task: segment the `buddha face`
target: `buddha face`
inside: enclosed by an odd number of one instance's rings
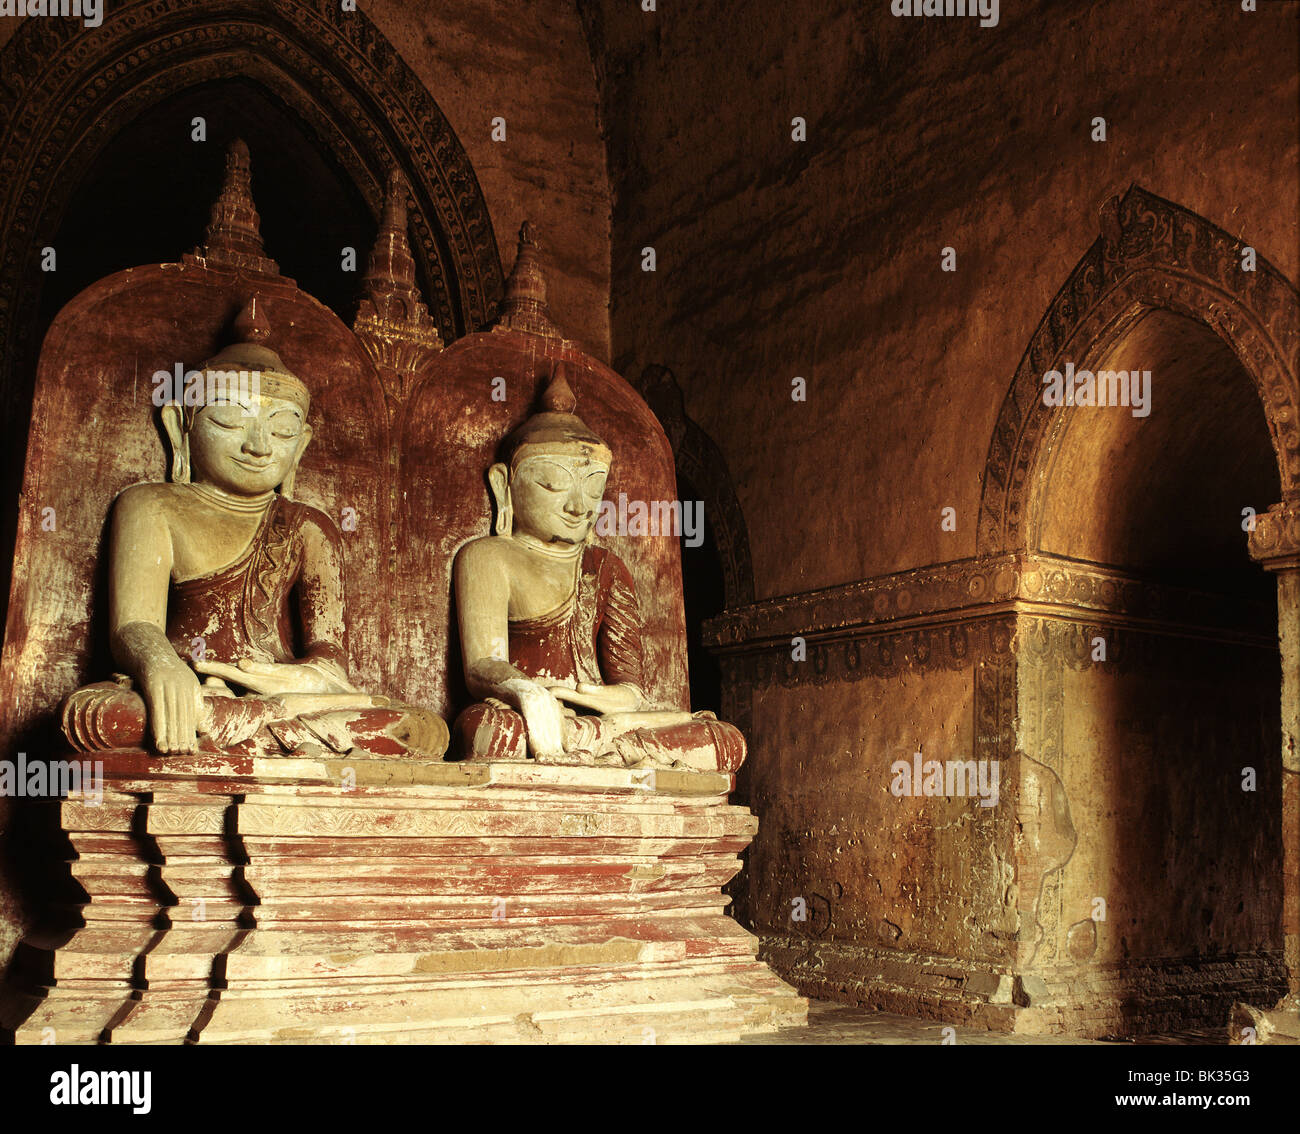
[[[193,481],[212,485],[236,495],[258,495],[281,485],[294,470],[311,433],[300,407],[290,401],[262,395],[252,395],[224,404],[215,404],[199,409],[189,433],[189,449]]]
[[[580,544],[586,540],[596,519],[604,493],[610,466],[583,456],[557,453],[532,455],[522,460],[510,477],[509,486],[515,531],[535,538],[545,543]]]

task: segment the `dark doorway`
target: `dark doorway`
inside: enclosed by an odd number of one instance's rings
[[[706,709],[721,715],[722,681],[720,662],[701,643],[701,633],[704,622],[722,612],[726,605],[724,573],[713,526],[703,505],[697,503],[698,512],[703,516],[702,530],[703,538],[697,547],[688,546],[684,532],[681,543],[684,601],[688,651],[688,666],[691,707],[694,711]],[[678,496],[681,501],[701,502],[703,497],[691,482],[678,472]]]
[[[1095,630],[1107,652],[1083,665],[1062,664],[1058,672],[1060,769],[1079,841],[1062,875],[1054,916],[1071,929],[1055,960],[1064,975],[1074,964],[1095,972],[1132,973],[1121,1010],[1130,1030],[1222,1024],[1234,998],[1271,1004],[1284,989],[1282,943],[1280,670],[1274,579],[1248,558],[1246,524],[1281,495],[1277,465],[1258,391],[1231,348],[1205,323],[1165,310],[1148,310],[1079,364],[1094,372],[1137,368],[1151,373],[1149,414],[1140,417],[1121,405],[1059,409],[1064,423],[1047,460],[1038,524],[1041,551],[1117,573],[1115,586],[1134,596],[1132,610]],[[1195,998],[1177,993],[1188,971],[1214,974]],[[1098,899],[1104,899],[1105,919],[1091,920]]]

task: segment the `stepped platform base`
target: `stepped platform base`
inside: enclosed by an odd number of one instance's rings
[[[83,790],[59,803],[59,822],[75,853],[68,870],[88,899],[66,906],[67,925],[32,934],[20,945],[0,995],[0,1037],[15,1043],[640,1043],[719,1042],[806,1023],[807,1003],[757,959],[757,940],[726,915],[725,885],[758,826],[748,810],[728,804],[729,776],[665,771],[371,759],[155,757],[134,750],[102,753],[102,801]]]

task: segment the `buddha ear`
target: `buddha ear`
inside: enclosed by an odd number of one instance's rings
[[[495,534],[506,536],[512,535],[513,525],[513,511],[509,486],[508,470],[505,464],[497,462],[491,466],[488,473],[489,484],[496,507],[496,519],[494,529]]]
[[[282,482],[280,488],[281,495],[287,499],[292,499],[296,473],[305,450],[313,435],[311,427],[304,423],[304,425],[291,467]]]
[[[175,483],[190,483],[189,439],[184,427],[183,408],[175,403],[168,403],[161,408],[161,420],[172,449],[171,480]]]

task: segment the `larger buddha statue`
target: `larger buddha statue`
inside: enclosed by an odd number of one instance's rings
[[[612,460],[610,448],[575,415],[576,399],[562,367],[557,367],[543,398],[543,407],[505,440],[500,462],[490,468],[487,480],[496,506],[495,534],[470,541],[456,555],[453,583],[466,682],[477,702],[462,712],[454,724],[451,758],[654,767],[733,772],[745,758],[745,743],[739,730],[707,713],[692,713],[653,705],[645,693],[640,619],[635,582],[619,556],[593,544],[594,530]]]
[[[270,331],[254,299],[235,325],[241,340],[205,364],[185,403],[167,402],[160,411],[172,452],[171,481],[129,486],[114,503],[109,546],[109,626],[113,657],[122,672],[116,679],[79,690],[64,703],[63,726],[70,743],[82,749],[140,746],[148,739],[162,755],[214,750],[254,753],[292,752],[311,744],[330,751],[439,756],[446,750],[447,727],[436,714],[359,691],[349,679],[341,535],[328,515],[291,497],[295,474],[311,436],[308,389],[263,342]]]

